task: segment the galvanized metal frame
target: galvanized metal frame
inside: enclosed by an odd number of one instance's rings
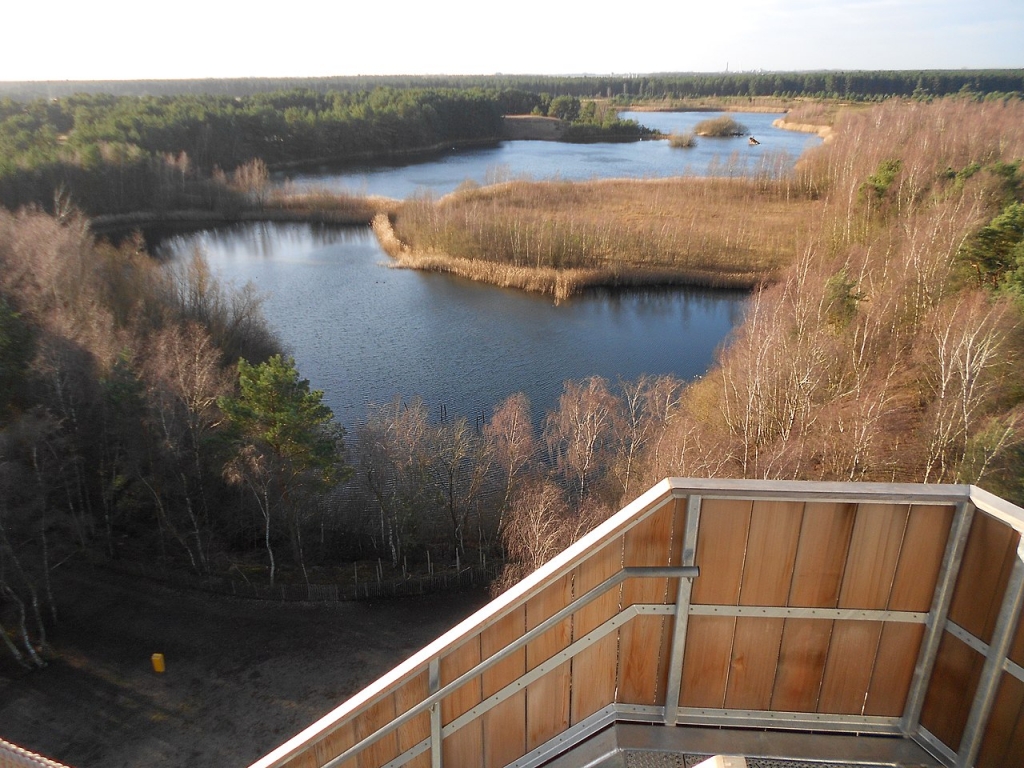
[[[893,735],[901,735],[900,718],[888,717],[781,711],[680,707],[678,711],[678,724],[727,727],[764,728],[787,730],[817,730],[841,733],[867,733]]]
[[[601,624],[582,638],[574,642],[528,672],[471,708],[443,728],[443,735],[448,736],[563,664],[639,615],[649,615],[656,614],[669,615],[674,612],[674,606],[658,605],[634,604],[624,609]]]
[[[976,693],[960,744],[956,762],[957,768],[969,768],[973,766],[980,750],[985,728],[994,703],[1007,656],[1016,630],[1021,609],[1024,604],[1024,553],[1018,548],[1017,555],[1003,599]]]
[[[429,706],[430,720],[430,734],[429,741],[431,753],[431,768],[442,768],[443,760],[441,706],[440,701],[436,701]],[[440,689],[440,658],[434,658],[428,664],[428,694],[436,694]]]
[[[957,577],[959,573],[976,507],[971,501],[961,501],[956,507],[953,524],[948,539],[922,641],[902,719],[904,735],[912,735],[917,732],[928,683],[934,670],[943,631],[946,627],[948,614]]]
[[[952,621],[948,621],[946,628],[949,634],[957,638],[973,650],[987,658],[990,651],[989,645]],[[1017,664],[1007,657],[1003,661],[1003,670],[1018,680],[1024,683],[1024,667]]]
[[[949,768],[953,768],[956,761],[956,753],[949,747],[941,741],[925,727],[920,726],[917,732],[912,739],[940,760]]]
[[[969,632],[965,629],[951,620],[947,620],[946,625],[946,631],[951,635],[959,640],[976,652],[984,656],[988,656],[989,645]]]
[[[676,612],[675,606],[660,604],[636,604],[621,611],[584,637],[575,642],[447,725],[440,728],[440,734],[435,733],[440,724],[440,702],[452,692],[500,662],[624,581],[630,578],[679,578],[681,582],[688,582],[699,574],[695,567],[666,566],[662,567],[626,567],[602,582],[531,630],[521,635],[514,641],[442,687],[430,692],[426,698],[372,733],[368,735],[325,764],[323,768],[335,768],[427,710],[431,711],[431,736],[432,768],[440,768],[442,739],[558,666],[637,615],[646,614],[672,614]],[[408,752],[388,764],[397,767],[415,756]]]
[[[688,579],[679,579],[675,608],[675,617],[669,661],[669,675],[666,687],[664,714],[664,724],[668,726],[676,725],[677,719],[678,703],[681,689],[683,664],[688,621],[691,605],[692,581]],[[683,533],[681,564],[685,567],[694,567],[702,501],[702,497],[695,494],[688,497],[685,528]]]
[[[573,725],[562,733],[536,748],[517,760],[509,764],[505,768],[536,768],[557,755],[573,747],[592,735],[602,730],[615,722],[618,718],[615,704],[611,704]]]
[[[760,618],[811,619],[908,623],[924,624],[929,614],[918,612],[856,609],[834,609],[795,607],[766,606],[710,605],[703,604],[689,606],[689,615],[695,616],[752,617]]]

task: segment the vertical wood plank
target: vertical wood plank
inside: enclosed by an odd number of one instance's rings
[[[527,689],[527,751],[536,748],[567,728],[569,724],[570,665],[566,662],[531,684]],[[532,629],[570,603],[572,599],[571,573],[558,580],[526,602],[527,630]],[[527,669],[531,670],[571,644],[571,619],[566,619],[527,645]]]
[[[1022,749],[1024,745],[1014,745],[1014,738],[1021,739],[1024,735],[1024,683],[1004,671],[983,740],[977,763],[978,768],[1004,768],[1004,766],[1021,765]],[[1017,750],[1017,756],[1011,756],[1009,752]]]
[[[881,622],[859,621],[837,621],[834,622],[818,705],[818,711],[824,713],[861,715],[864,707],[882,627]]]
[[[397,689],[395,696],[396,715],[401,715],[424,700],[429,695],[428,672],[424,671]],[[403,753],[429,737],[430,733],[429,711],[425,711],[397,730],[399,755]],[[428,751],[405,764],[411,768],[430,768],[430,756]]]
[[[752,505],[751,501],[706,499],[702,503],[700,524],[695,561],[701,575],[694,581],[691,601],[695,604],[738,604]]]
[[[909,507],[905,505],[860,504],[858,510],[846,564],[838,607],[882,610],[887,606],[909,515]]]
[[[837,605],[857,509],[855,504],[807,503],[804,510],[788,602],[789,606],[833,608]],[[834,622],[827,620],[800,620],[790,619],[785,621],[779,663],[771,704],[772,710],[816,712]]]
[[[921,715],[921,724],[954,752],[958,751],[971,706],[976,693],[984,661],[984,657],[946,631],[940,644],[935,666],[925,698]]]
[[[924,624],[914,624],[889,622],[884,624],[864,712],[866,715],[900,717],[904,710],[925,629]]]
[[[684,656],[682,684],[678,706],[720,708],[724,706],[729,673],[736,619],[731,617],[693,615],[689,617],[687,639]]]
[[[856,504],[807,503],[805,507],[788,604],[795,607],[836,607],[856,515]]]
[[[785,606],[789,595],[803,515],[803,502],[775,502],[757,501],[752,505],[739,600],[740,605]]]
[[[1022,705],[1022,710],[1018,715],[1017,723],[1009,740],[1003,758],[1002,766],[1020,766],[1024,765],[1024,705]]]
[[[990,642],[1011,569],[1016,557],[1016,551],[1019,535],[1008,526],[985,514],[975,514],[950,607],[949,618],[985,643]]]
[[[889,610],[926,612],[930,610],[935,588],[951,529],[955,508],[948,505],[933,506],[925,505],[916,505],[911,508],[888,606]]]
[[[1014,638],[1008,653],[1008,657],[1013,661],[1019,665],[1024,666],[1024,611],[1023,609],[1018,620]]]
[[[362,712],[355,720],[358,740],[365,738],[395,718],[395,699],[393,693],[385,697]],[[358,765],[362,768],[374,768],[392,760],[398,753],[397,735],[392,732],[366,748],[358,755]]]
[[[757,501],[752,505],[739,600],[742,605],[785,606],[789,595],[800,533],[804,507],[802,502],[773,502]],[[737,618],[725,704],[727,708],[763,710],[770,708],[784,625],[784,619]]]
[[[725,703],[725,708],[766,710],[770,707],[784,624],[784,619],[749,618],[744,617],[736,619],[736,624]]]
[[[623,703],[650,705],[657,705],[662,661],[666,657],[665,632],[666,618],[657,616],[638,616],[620,630],[617,701]],[[667,505],[625,535],[623,546],[623,567],[673,565],[674,524],[680,506],[685,520],[685,502],[677,499],[673,504]],[[669,579],[630,579],[623,584],[622,607],[645,603],[662,604],[671,603]],[[679,528],[677,535],[681,538],[683,528]]]
[[[526,691],[520,691],[483,714],[484,745],[483,764],[485,768],[499,768],[523,756],[526,752]],[[526,606],[521,606],[481,632],[481,650],[483,659],[487,659],[523,635],[526,630]],[[526,673],[526,649],[523,648],[484,672],[482,676],[482,693],[485,700]]]
[[[681,505],[685,516],[685,501],[677,500],[672,504],[668,504],[642,523],[626,533],[623,540],[623,567],[647,567],[672,565],[673,551],[673,529],[677,508]],[[668,579],[628,579],[622,586],[622,606],[627,607],[634,604],[663,604],[674,602],[674,591],[670,595]],[[683,535],[680,529],[677,535]]]
[[[444,765],[461,765],[478,764],[483,751],[482,722],[478,719],[444,738],[441,745]],[[480,635],[475,635],[440,658],[440,683],[443,687],[481,662]],[[482,701],[481,678],[477,677],[465,683],[442,700],[441,707],[442,726],[446,725]]]
[[[614,701],[617,675],[618,632],[614,631],[579,653],[572,662],[572,677],[570,723],[575,724]],[[580,597],[620,571],[622,566],[622,537],[617,537],[589,556],[574,570],[574,592],[576,597]],[[621,584],[573,614],[573,640],[579,640],[618,613]]]
[[[780,651],[778,668],[770,708],[777,711],[816,712],[833,624],[830,620],[798,619],[787,619],[785,623]]]
[[[313,750],[316,756],[316,766],[322,766],[356,744],[356,728],[353,720],[349,719],[330,734],[315,744]],[[358,764],[357,759],[353,758],[341,764],[340,768],[355,768]]]
[[[315,746],[310,746],[303,751],[291,757],[283,764],[282,768],[318,768],[325,763],[318,761],[315,752]],[[13,764],[9,763],[4,763],[4,768],[14,768]]]

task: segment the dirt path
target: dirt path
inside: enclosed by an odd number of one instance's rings
[[[178,593],[158,586],[86,570],[62,574],[56,585],[62,620],[50,639],[60,658],[41,672],[27,674],[0,656],[0,737],[78,768],[178,768],[184,765],[241,768],[289,738],[481,606],[488,598],[481,592],[406,598],[378,604],[349,603],[327,606],[286,605]],[[165,653],[167,670],[164,675],[153,674],[149,658],[153,652]]]

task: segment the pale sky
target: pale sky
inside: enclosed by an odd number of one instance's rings
[[[383,74],[589,74],[756,70],[1024,68],[1024,0],[677,0],[655,4],[540,0],[489,3],[485,0],[403,0],[236,2],[217,0],[179,0],[167,3],[132,0],[0,0],[0,80],[140,79]]]

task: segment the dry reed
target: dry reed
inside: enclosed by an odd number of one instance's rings
[[[407,201],[397,213],[394,230],[381,240],[390,254],[400,253],[403,266],[452,272],[477,280],[547,292],[560,297],[593,287],[681,285],[749,287],[773,278],[777,271],[796,256],[802,236],[815,219],[816,201],[808,195],[801,177],[778,177],[777,166],[753,178],[684,178],[653,180],[611,180],[582,183],[518,181],[455,193],[435,202],[429,198]]]

